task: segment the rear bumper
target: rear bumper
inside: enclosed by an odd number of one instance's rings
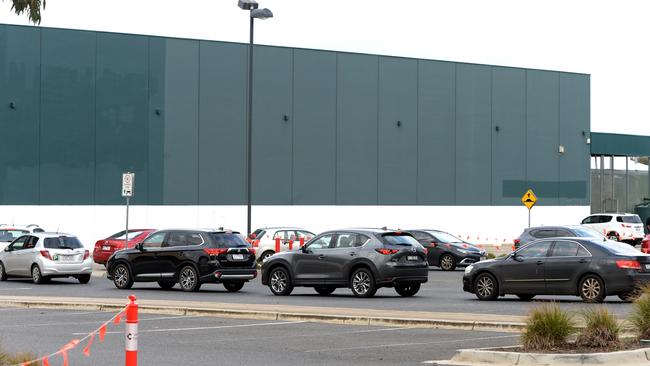
[[[606,285],[605,285],[608,295],[612,295],[621,293],[631,291],[643,286],[650,284],[650,272],[637,272],[633,270],[628,270],[626,274],[619,276],[617,276],[606,279]]]
[[[114,252],[102,251],[93,251],[92,257],[94,262],[98,264],[102,264],[102,265],[106,264],[106,263],[108,259]]]
[[[257,269],[222,269],[224,268],[213,271],[209,274],[201,276],[200,280],[204,283],[220,283],[230,281],[249,281],[257,277]]]
[[[426,264],[415,266],[401,266],[389,267],[387,266],[381,269],[379,278],[377,282],[380,285],[387,286],[399,283],[426,283],[428,280],[428,265],[424,262]]]
[[[40,264],[41,271],[44,276],[68,276],[84,274],[92,274],[92,260],[89,258],[80,263],[56,263],[49,261],[42,261]]]

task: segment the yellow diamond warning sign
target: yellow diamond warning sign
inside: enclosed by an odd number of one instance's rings
[[[537,198],[532,189],[530,189],[522,196],[521,201],[529,210],[534,206],[537,201]]]

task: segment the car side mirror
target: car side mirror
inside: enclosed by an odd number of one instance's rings
[[[5,247],[4,250],[6,252],[10,252],[11,250],[11,248],[9,247]]]
[[[512,255],[512,259],[518,262],[522,262],[523,260],[523,258],[516,252],[515,251]]]
[[[144,249],[144,246],[142,242],[138,243],[135,246],[135,248],[141,251]]]
[[[300,248],[301,252],[305,253],[309,253],[310,251],[307,246],[303,246]]]

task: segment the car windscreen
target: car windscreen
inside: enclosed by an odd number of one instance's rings
[[[459,238],[445,232],[443,232],[431,231],[430,233],[436,237],[441,243],[459,243],[464,242]]]
[[[213,232],[208,234],[211,240],[211,246],[217,248],[246,248],[251,246],[250,243],[246,242],[244,238],[240,234],[236,233],[223,233]]]
[[[641,224],[642,224],[642,222],[639,216],[635,215],[630,215],[626,216],[619,216],[617,219],[618,222],[628,223]]]
[[[29,232],[25,230],[13,229],[0,229],[0,241],[6,242],[10,242],[23,235],[29,233]]]
[[[379,238],[383,244],[387,245],[408,246],[420,246],[416,239],[409,234],[401,233],[386,233],[379,235]]]
[[[75,237],[69,236],[60,236],[58,237],[52,237],[44,239],[44,248],[49,249],[74,249],[83,248],[83,246],[79,240]]]
[[[605,236],[604,235],[597,231],[586,227],[584,228],[574,228],[572,229],[576,236],[579,237],[591,237],[602,238]]]

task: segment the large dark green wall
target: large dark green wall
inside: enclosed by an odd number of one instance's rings
[[[255,47],[253,200],[255,204],[430,205],[517,205],[526,188],[534,188],[542,205],[588,205],[589,189],[589,75],[313,50],[259,46]],[[245,204],[245,135],[247,46],[240,44],[46,28],[0,25],[0,190],[0,204],[120,204],[120,174],[127,169],[136,173],[136,204]],[[557,152],[560,145],[565,146],[565,154]]]

